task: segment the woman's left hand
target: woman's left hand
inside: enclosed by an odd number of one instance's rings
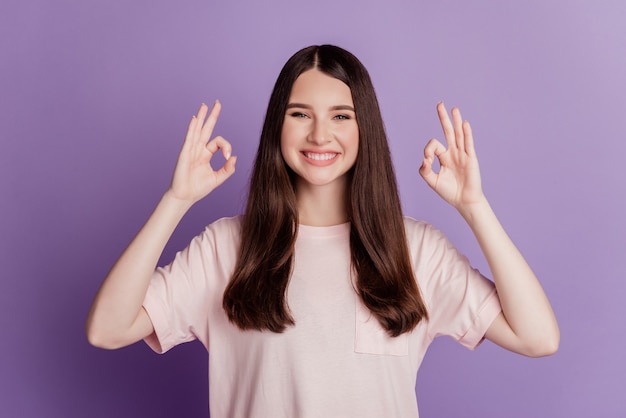
[[[434,190],[446,201],[459,210],[466,206],[479,202],[484,199],[481,183],[479,167],[474,147],[473,138],[469,122],[462,120],[460,110],[456,107],[451,110],[452,121],[448,115],[443,103],[438,103],[437,110],[447,144],[447,148],[436,139],[430,139],[424,150],[424,159],[420,170],[420,174],[429,186]],[[432,170],[435,157],[439,160],[440,166],[439,173]]]
[[[557,351],[560,340],[560,331],[551,306],[539,282],[528,264],[504,230],[482,192],[478,161],[475,153],[471,128],[467,121],[463,122],[459,109],[453,108],[451,112],[451,121],[443,104],[439,102],[437,109],[448,147],[447,150],[436,138],[430,141],[424,149],[424,161],[420,169],[420,173],[427,183],[444,199],[455,207],[465,219],[476,237],[491,271],[502,308],[502,311],[490,326],[485,335],[491,341],[514,352],[534,357],[549,355]],[[435,157],[440,161],[440,169],[437,174],[432,168]]]

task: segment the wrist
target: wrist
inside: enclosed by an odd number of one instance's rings
[[[489,216],[489,214],[493,213],[492,209],[488,201],[484,195],[480,199],[474,202],[457,207],[457,210],[470,226],[479,221],[486,216]]]
[[[191,207],[195,202],[186,199],[182,199],[178,197],[173,193],[171,189],[168,189],[163,195],[160,202],[160,205],[164,205],[166,207],[171,211],[184,215]]]

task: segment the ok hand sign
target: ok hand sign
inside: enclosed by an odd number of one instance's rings
[[[221,109],[221,105],[217,100],[207,117],[208,107],[203,103],[198,112],[190,122],[184,143],[180,153],[178,159],[169,191],[172,196],[192,204],[203,198],[233,174],[235,170],[236,157],[231,155],[232,151],[231,144],[220,136],[210,139]],[[220,169],[214,170],[210,164],[212,157],[221,149],[226,162]]]
[[[452,122],[442,102],[437,105],[437,110],[448,148],[436,139],[430,139],[424,150],[424,159],[419,172],[428,185],[444,199],[458,210],[484,199],[482,189],[478,162],[474,148],[472,132],[469,122],[462,120],[461,114],[458,108],[453,108],[451,112]],[[432,170],[435,156],[439,160],[440,168],[438,173]]]

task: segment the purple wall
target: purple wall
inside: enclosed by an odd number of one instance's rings
[[[338,0],[237,2],[137,0],[3,0],[0,6],[0,380],[0,415],[10,417],[137,417],[206,416],[206,357],[200,344],[186,344],[161,357],[141,344],[110,353],[87,345],[82,328],[93,295],[110,266],[146,218],[167,185],[187,123],[201,101],[222,100],[224,110],[216,132],[230,139],[239,158],[237,175],[187,215],[163,256],[166,262],[212,219],[239,212],[270,89],[283,62],[300,47],[315,43],[336,43],[356,53],[371,71],[388,129],[406,213],[440,226],[480,269],[487,270],[469,231],[458,216],[427,189],[416,172],[426,140],[440,134],[434,107],[439,100],[461,107],[474,128],[486,191],[505,226],[540,276],[559,318],[562,334],[561,349],[554,357],[530,360],[486,344],[473,353],[444,338],[434,343],[418,376],[418,395],[422,417],[626,417],[624,353],[626,214],[626,128],[626,3],[622,1],[534,0],[526,2],[470,1],[342,1]]]

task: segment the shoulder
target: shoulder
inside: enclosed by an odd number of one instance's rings
[[[199,262],[203,268],[212,263],[206,263],[206,260],[213,260],[219,264],[228,263],[233,263],[236,258],[241,240],[241,216],[234,216],[219,219],[206,226],[202,232],[194,237],[186,248],[178,254],[181,260],[185,260],[185,263]]]
[[[217,231],[215,232],[236,231],[240,231],[243,217],[242,215],[237,215],[230,217],[225,217],[218,219],[207,226],[205,230]]]
[[[432,225],[426,222],[421,220],[417,220],[409,216],[405,215],[403,218],[407,240],[410,242],[413,240],[418,239],[439,240],[445,237],[443,233]]]
[[[225,217],[219,219],[206,226],[204,230],[199,237],[203,241],[229,241],[238,242],[241,234],[242,215],[237,215],[237,216]]]
[[[405,231],[407,244],[411,253],[419,257],[423,260],[427,260],[453,254],[457,251],[454,246],[443,232],[429,223],[406,216],[404,218]]]

